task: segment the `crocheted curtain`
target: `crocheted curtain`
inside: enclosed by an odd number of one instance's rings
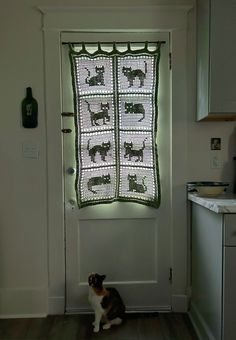
[[[155,50],[150,51],[147,42],[144,49],[133,50],[128,42],[126,52],[120,52],[114,43],[111,52],[104,51],[98,42],[98,49],[93,53],[89,53],[86,49],[86,45],[82,43],[82,48],[77,52],[70,46],[70,55],[74,96],[76,139],[76,149],[77,171],[75,186],[79,208],[89,205],[117,201],[128,201],[149,205],[157,208],[160,203],[160,189],[156,137],[157,130],[159,61],[161,44],[157,42]]]

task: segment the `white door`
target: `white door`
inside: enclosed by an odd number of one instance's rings
[[[89,273],[96,272],[107,275],[105,283],[110,286],[114,286],[120,291],[128,310],[169,310],[171,304],[170,259],[171,255],[170,246],[171,241],[170,232],[171,216],[170,191],[170,104],[170,75],[168,62],[169,48],[168,34],[147,33],[143,34],[126,33],[106,34],[98,33],[91,35],[83,33],[84,37],[65,34],[64,39],[74,41],[158,41],[163,40],[167,41],[161,48],[159,92],[158,147],[161,189],[161,206],[157,209],[134,203],[119,202],[110,204],[102,204],[78,209],[76,204],[75,181],[75,148],[74,144],[75,138],[73,117],[63,117],[63,128],[72,129],[71,133],[63,134],[64,144],[63,156],[64,160],[65,205],[66,273],[66,311],[70,313],[89,310],[87,280]],[[68,45],[62,45],[62,84],[63,112],[73,112],[73,98],[70,65],[68,55]]]

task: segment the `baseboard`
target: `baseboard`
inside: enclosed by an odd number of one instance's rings
[[[172,310],[173,312],[186,313],[188,310],[188,296],[186,295],[172,295]]]
[[[48,302],[48,314],[51,315],[60,315],[65,313],[65,300],[64,296],[55,296],[53,297],[49,297]]]
[[[156,308],[150,307],[132,307],[126,306],[126,313],[129,314],[139,314],[158,313],[166,313],[171,312],[171,306],[157,306]],[[69,315],[72,314],[93,314],[94,312],[92,308],[85,309],[78,309],[74,308],[74,309],[67,310],[65,313]]]
[[[208,326],[204,320],[193,302],[192,301],[190,310],[188,313],[189,317],[198,336],[199,340],[215,340],[215,338],[211,332]]]
[[[0,317],[0,319],[14,319],[31,318],[46,318],[47,316],[47,314],[14,314],[16,315],[12,314],[1,314]]]
[[[35,288],[18,288],[0,289],[0,318],[14,318],[37,317],[45,317],[48,312],[48,290],[43,287],[39,287]]]

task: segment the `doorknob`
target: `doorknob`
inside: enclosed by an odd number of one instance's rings
[[[76,171],[75,168],[71,167],[70,166],[67,170],[67,174],[71,175],[75,174]]]

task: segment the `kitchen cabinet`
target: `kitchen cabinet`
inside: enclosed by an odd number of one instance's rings
[[[204,120],[208,121],[217,120],[236,120],[236,62],[236,46],[235,42],[236,22],[236,4],[235,0],[197,0],[197,121]]]
[[[235,309],[236,305],[236,213],[217,213],[192,201],[191,208],[191,285],[192,289],[189,315],[198,334],[200,339],[223,340],[229,340],[236,339]],[[234,208],[236,207],[236,200]]]

